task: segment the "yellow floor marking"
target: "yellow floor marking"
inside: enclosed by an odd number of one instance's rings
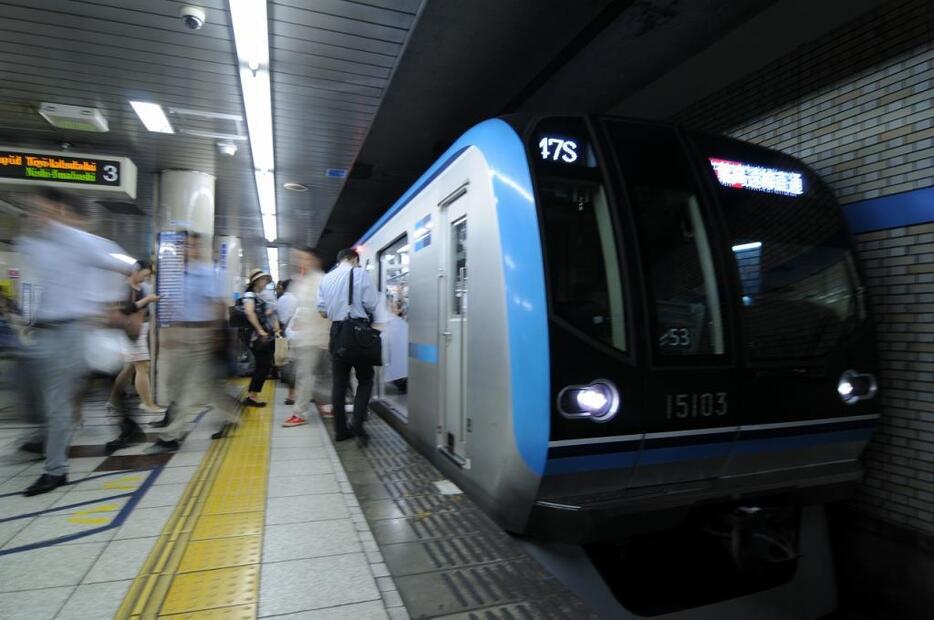
[[[183,574],[176,576],[161,608],[161,613],[167,615],[215,608],[225,606],[248,604],[258,602],[259,564],[253,565],[227,568]]]
[[[183,573],[260,563],[262,536],[258,534],[249,536],[230,538],[211,539],[200,541],[190,541],[177,571]]]
[[[241,414],[240,425],[223,440],[214,442],[196,472],[117,613],[117,618],[225,618],[236,619],[256,617],[269,455],[269,449],[274,407],[261,409],[247,408]],[[263,391],[263,400],[274,401],[275,383],[269,381]]]
[[[257,613],[256,604],[203,610],[181,614],[165,615],[159,616],[162,618],[177,620],[247,620],[255,618]]]
[[[255,512],[202,516],[193,531],[191,538],[195,540],[241,536],[262,533],[264,522],[264,511]]]
[[[103,517],[91,516],[95,513],[118,511],[119,507],[117,504],[104,504],[76,512],[67,519],[71,523],[86,525],[103,525],[111,522],[111,517]]]
[[[138,476],[125,476],[113,481],[105,482],[102,486],[103,489],[130,490],[136,490],[139,486],[138,482],[142,479]]]

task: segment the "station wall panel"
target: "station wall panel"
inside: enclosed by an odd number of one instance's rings
[[[865,458],[867,476],[854,506],[863,515],[918,534],[929,540],[934,533],[934,203],[919,211],[927,216],[899,219],[898,206],[927,202],[934,182],[934,36],[934,13],[928,0],[892,1],[778,60],[742,80],[679,112],[674,119],[694,128],[726,134],[790,153],[805,160],[832,186],[845,210],[860,212],[860,225],[854,227],[878,325],[883,366],[884,418]],[[871,214],[876,205],[887,213]]]

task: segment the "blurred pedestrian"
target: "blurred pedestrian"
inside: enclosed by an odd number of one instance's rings
[[[19,247],[37,285],[43,288],[35,316],[35,345],[29,360],[34,366],[39,396],[39,404],[46,427],[44,443],[45,463],[43,473],[23,494],[29,496],[45,493],[67,483],[68,455],[78,394],[89,368],[88,359],[106,352],[87,348],[97,346],[85,337],[89,327],[106,319],[110,309],[100,302],[110,297],[109,287],[103,286],[108,279],[99,274],[127,274],[131,271],[125,255],[116,244],[82,230],[85,215],[82,206],[56,190],[44,190],[36,197],[36,211],[41,227],[36,236],[21,239]]]
[[[280,335],[280,328],[275,312],[275,307],[269,303],[267,286],[272,282],[271,275],[258,269],[251,272],[248,285],[243,297],[243,308],[251,328],[249,336],[250,348],[254,355],[255,365],[244,404],[251,407],[265,407],[266,403],[260,400],[260,392],[273,367],[275,346],[273,337]]]
[[[151,265],[144,261],[137,261],[133,266],[133,273],[128,277],[127,306],[127,315],[140,315],[135,319],[140,322],[139,335],[135,341],[128,342],[125,354],[126,363],[114,382],[108,404],[108,409],[122,411],[119,438],[107,443],[107,451],[111,452],[127,447],[133,436],[142,434],[140,427],[133,419],[125,405],[124,391],[130,380],[134,380],[135,389],[140,398],[140,409],[147,413],[164,413],[166,409],[160,407],[153,401],[150,387],[149,306],[159,300],[159,296],[153,293],[149,280],[152,273]]]
[[[283,422],[283,426],[290,427],[306,424],[311,402],[319,385],[321,365],[326,356],[329,339],[330,322],[317,312],[317,290],[324,274],[321,268],[322,262],[314,249],[306,247],[292,251],[292,260],[298,274],[288,288],[295,293],[296,305],[293,315],[286,328],[286,336],[289,340],[291,353],[295,366],[295,388],[292,401],[294,408],[290,417]],[[330,405],[316,401],[317,408],[323,413],[330,411]]]
[[[292,289],[293,279],[287,279],[279,282],[276,287],[278,297],[276,313],[280,328],[285,335],[286,327],[294,315],[297,303],[296,297]],[[289,361],[283,366],[279,368],[279,379],[285,382],[288,387],[288,392],[285,401],[285,405],[294,405],[296,383],[295,368],[296,364],[294,356],[290,355]]]
[[[349,363],[335,354],[335,339],[344,321],[359,319],[369,321],[376,309],[377,292],[368,274],[359,267],[359,256],[353,248],[347,248],[338,252],[338,266],[322,278],[317,292],[317,309],[322,316],[331,320],[329,343],[332,362],[332,401],[334,409],[335,439],[340,442],[355,435],[365,440],[364,423],[373,386],[374,366],[361,363]],[[352,428],[347,425],[344,400],[349,385],[351,369],[354,373],[358,383],[354,400]]]
[[[173,415],[170,424],[161,431],[150,452],[174,452],[179,448],[188,424],[199,411],[198,405],[211,405],[225,418],[225,425],[234,424],[236,408],[234,399],[225,392],[223,385],[224,376],[217,361],[224,344],[223,330],[225,326],[226,310],[220,285],[212,263],[202,247],[204,242],[200,234],[191,232],[186,239],[186,271],[182,280],[182,312],[185,320],[163,328],[163,346],[161,354],[166,356],[165,365],[168,376],[166,384]],[[214,438],[224,435],[221,429]]]

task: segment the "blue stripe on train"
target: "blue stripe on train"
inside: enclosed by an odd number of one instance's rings
[[[439,360],[439,350],[437,346],[433,345],[411,342],[408,344],[408,354],[410,358],[416,359],[428,363],[437,364]]]
[[[872,433],[872,428],[864,428],[831,432],[762,439],[741,439],[733,443],[716,442],[675,447],[651,448],[640,451],[632,451],[554,459],[550,459],[546,466],[546,474],[551,475],[580,473],[590,471],[617,469],[632,467],[637,463],[641,465],[656,465],[703,459],[724,458],[731,454],[746,455],[765,452],[786,451],[810,448],[832,443],[851,443],[868,441]]]

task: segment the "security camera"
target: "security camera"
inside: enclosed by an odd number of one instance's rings
[[[206,15],[203,9],[191,6],[184,6],[179,10],[179,15],[186,27],[191,30],[200,30],[203,26],[206,20]]]

